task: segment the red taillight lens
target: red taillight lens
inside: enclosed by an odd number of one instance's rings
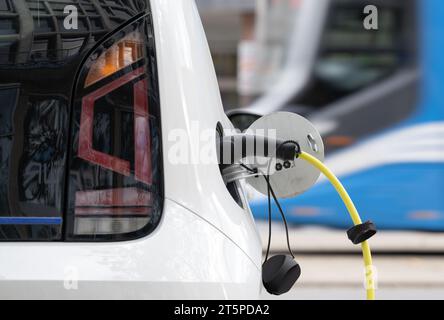
[[[146,79],[136,80],[145,74],[145,67],[141,67],[118,78],[104,86],[99,88],[86,96],[82,100],[82,111],[80,125],[79,145],[78,154],[80,158],[126,176],[130,176],[130,162],[109,154],[104,153],[95,149],[93,145],[94,133],[94,110],[96,102],[100,99],[106,97],[113,92],[133,81],[138,80],[133,85],[133,95],[134,135],[135,150],[136,154],[135,161],[135,176],[137,180],[150,184],[151,161],[148,156],[150,154],[149,131],[149,118]]]
[[[77,217],[104,216],[138,216],[145,217],[150,214],[150,207],[148,206],[151,202],[151,195],[149,192],[136,188],[124,188],[120,189],[99,190],[93,191],[77,191],[75,200],[76,208],[75,213]]]
[[[151,227],[157,223],[160,213],[160,183],[158,166],[159,154],[159,131],[157,84],[153,83],[152,68],[154,46],[146,41],[151,38],[145,34],[147,28],[140,22],[133,26],[128,27],[128,31],[120,40],[104,42],[113,44],[106,48],[102,47],[92,54],[81,73],[81,78],[77,89],[76,110],[74,129],[76,138],[73,148],[74,156],[71,162],[71,171],[70,192],[71,198],[69,212],[72,224],[70,232],[73,237],[88,237],[112,239],[119,238]]]

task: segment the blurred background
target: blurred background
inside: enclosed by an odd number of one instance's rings
[[[227,113],[238,128],[246,129],[257,117],[277,111],[292,111],[309,118],[323,135],[326,152],[326,164],[337,173],[354,200],[364,220],[370,219],[376,223],[379,232],[371,241],[375,254],[374,263],[378,270],[378,297],[384,299],[444,299],[444,65],[442,57],[444,50],[444,1],[437,0],[196,0],[201,14],[218,76],[223,103]],[[291,242],[303,271],[301,278],[291,294],[278,298],[301,299],[363,299],[363,269],[359,250],[350,243],[344,232],[352,225],[347,213],[332,187],[322,178],[312,190],[293,199],[285,199],[281,203],[291,224]],[[249,190],[251,208],[265,242],[267,236],[266,199]],[[272,252],[285,252],[285,232],[274,207]]]

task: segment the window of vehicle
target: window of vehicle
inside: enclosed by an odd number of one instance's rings
[[[10,11],[11,6],[9,0],[0,0],[0,11]]]
[[[322,107],[385,79],[403,67],[407,67],[415,62],[414,36],[414,1],[382,1],[374,3],[378,9],[378,30],[366,30],[363,23],[366,16],[362,9],[368,4],[362,1],[334,0],[331,6],[318,58],[315,64],[313,78],[309,87],[303,94],[295,99],[292,104],[313,107]]]
[[[0,101],[2,101],[2,108],[0,117],[0,240],[20,240],[37,241],[60,240],[62,235],[64,188],[63,184],[65,172],[67,131],[68,119],[68,102],[64,97],[49,95],[40,95],[22,90],[16,85],[0,87]]]

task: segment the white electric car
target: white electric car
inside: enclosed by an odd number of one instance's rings
[[[249,299],[258,298],[262,290],[261,265],[261,242],[241,186],[236,182],[225,184],[216,160],[205,163],[181,157],[179,162],[172,151],[179,144],[190,150],[200,143],[209,143],[216,148],[216,137],[233,126],[224,113],[212,61],[197,9],[193,0],[66,0],[60,1],[0,0],[0,298],[50,298],[65,299],[88,298]]]

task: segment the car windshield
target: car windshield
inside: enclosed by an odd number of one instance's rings
[[[290,106],[302,106],[312,108],[321,108],[368,87],[393,75],[396,71],[413,63],[414,59],[414,51],[410,46],[413,35],[407,25],[410,21],[408,17],[407,2],[378,6],[378,30],[367,30],[362,26],[365,16],[360,5],[348,0],[337,0],[332,2],[332,6],[327,21],[316,61],[313,67],[313,76],[307,88],[290,102]]]

